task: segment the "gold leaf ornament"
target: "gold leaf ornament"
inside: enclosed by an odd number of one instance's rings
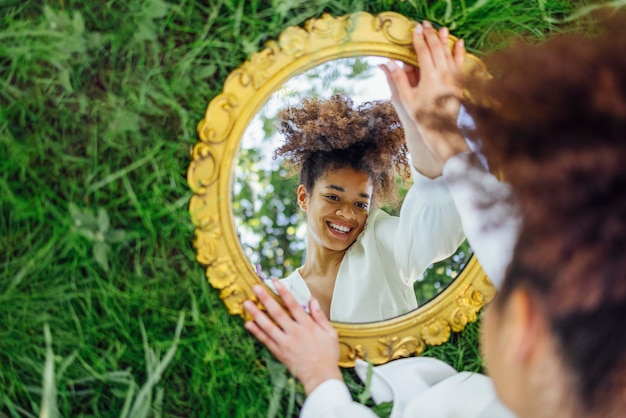
[[[321,38],[329,38],[337,41],[345,39],[353,26],[351,23],[352,16],[347,15],[339,17],[334,17],[326,12],[320,19],[311,19],[306,24],[307,31]]]
[[[251,319],[247,313],[243,308],[243,303],[245,300],[252,299],[256,300],[256,298],[244,290],[242,287],[235,283],[222,289],[220,293],[220,297],[224,302],[228,310],[231,315],[239,315],[246,319]],[[260,310],[263,307],[259,306]]]
[[[218,254],[217,250],[218,240],[220,236],[219,230],[216,232],[207,231],[200,229],[196,229],[195,234],[194,246],[197,250],[196,258],[198,262],[205,265],[209,265],[217,259]]]
[[[392,337],[385,337],[378,340],[380,344],[379,350],[379,354],[388,361],[404,357],[407,357],[413,354],[420,354],[424,349],[424,345],[421,340],[413,336],[401,338],[396,336]]]
[[[235,121],[235,112],[234,108],[237,107],[239,102],[235,96],[230,94],[221,94],[212,100],[206,111],[205,118],[198,124],[198,133],[201,140],[210,143],[218,143],[224,141],[228,136],[231,131]]]
[[[210,145],[203,143],[197,143],[192,150],[192,161],[188,170],[188,183],[191,189],[198,194],[205,194],[208,186],[217,180],[219,171],[219,161],[216,150]]]
[[[290,27],[281,34],[279,38],[279,44],[283,53],[296,58],[304,54],[308,49],[308,33],[304,29],[297,27]]]
[[[221,257],[207,268],[207,276],[210,284],[217,289],[223,289],[235,282],[236,275],[234,272],[234,267],[230,258],[225,257]]]
[[[435,318],[426,324],[422,329],[422,337],[427,344],[432,345],[438,345],[442,344],[447,341],[450,335],[451,330],[450,326],[446,320],[439,318]]]
[[[406,30],[407,28],[400,25],[394,25],[395,13],[391,12],[383,13],[378,14],[378,18],[375,22],[375,29],[380,30],[389,41],[397,45],[408,46],[412,45],[412,30],[414,25],[410,25],[410,30]],[[451,39],[450,42],[454,42]]]

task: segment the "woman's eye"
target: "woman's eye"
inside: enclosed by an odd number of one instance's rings
[[[327,195],[326,198],[327,198],[334,201],[338,201],[340,199],[337,196],[333,195]]]
[[[366,209],[368,208],[368,204],[363,202],[358,202],[357,201],[356,206],[362,209]]]

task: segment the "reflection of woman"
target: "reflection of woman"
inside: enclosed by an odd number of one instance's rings
[[[325,314],[333,320],[347,322],[363,322],[387,319],[417,308],[413,285],[429,264],[451,255],[463,239],[462,228],[451,196],[442,178],[432,180],[413,172],[414,183],[404,200],[399,217],[390,216],[376,207],[393,200],[396,173],[402,174],[408,167],[403,129],[391,102],[373,102],[355,106],[347,97],[336,95],[328,100],[306,99],[298,106],[284,110],[279,114],[280,130],[286,142],[275,152],[301,171],[296,202],[307,215],[307,250],[305,263],[282,282],[303,305],[313,296],[318,300]],[[430,162],[422,169],[426,171],[434,165]],[[418,142],[419,138],[414,135],[408,141]]]
[[[626,27],[623,20],[604,35],[592,40],[572,37],[557,38],[537,47],[517,47],[492,59],[501,71],[487,86],[468,85],[477,104],[468,104],[487,154],[501,165],[504,175],[512,185],[524,222],[501,290],[484,316],[483,350],[499,398],[519,417],[623,417],[626,406],[626,335],[622,332],[626,308],[626,201],[625,188],[626,133],[626,56],[615,52],[626,50]],[[295,319],[290,318],[258,287],[257,294],[281,327],[277,327],[250,302],[245,305],[255,320],[246,326],[282,361],[294,371],[310,395],[302,415],[374,417],[370,410],[351,402],[335,363],[338,356],[336,333],[312,300],[310,317],[304,314],[287,292],[278,288]],[[493,400],[473,409],[457,401],[469,386],[455,375],[415,388],[415,396],[405,399],[403,416],[451,417],[493,417],[508,414]],[[414,42],[423,74],[447,84],[450,59],[433,29],[425,23],[417,26]],[[433,112],[436,95],[419,95],[398,69],[391,72],[404,103],[413,115]],[[423,136],[443,161],[455,158],[458,135],[452,130],[435,129],[432,136]],[[444,91],[447,103],[459,101]],[[473,399],[492,396],[486,391]]]

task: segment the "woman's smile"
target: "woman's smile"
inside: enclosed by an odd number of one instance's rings
[[[343,225],[335,222],[327,222],[327,224],[333,233],[342,238],[343,238],[347,237],[350,231],[354,229],[354,227],[348,226]]]

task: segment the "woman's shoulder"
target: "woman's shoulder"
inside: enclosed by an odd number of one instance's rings
[[[399,220],[399,217],[391,215],[379,208],[376,208],[371,211],[366,222],[364,229],[357,240],[363,244],[364,244],[371,239],[382,239],[385,235],[394,236],[396,231]]]
[[[281,279],[281,283],[287,288],[301,305],[306,305],[311,297],[311,294],[304,280],[300,274],[298,268],[291,273],[287,276]]]

